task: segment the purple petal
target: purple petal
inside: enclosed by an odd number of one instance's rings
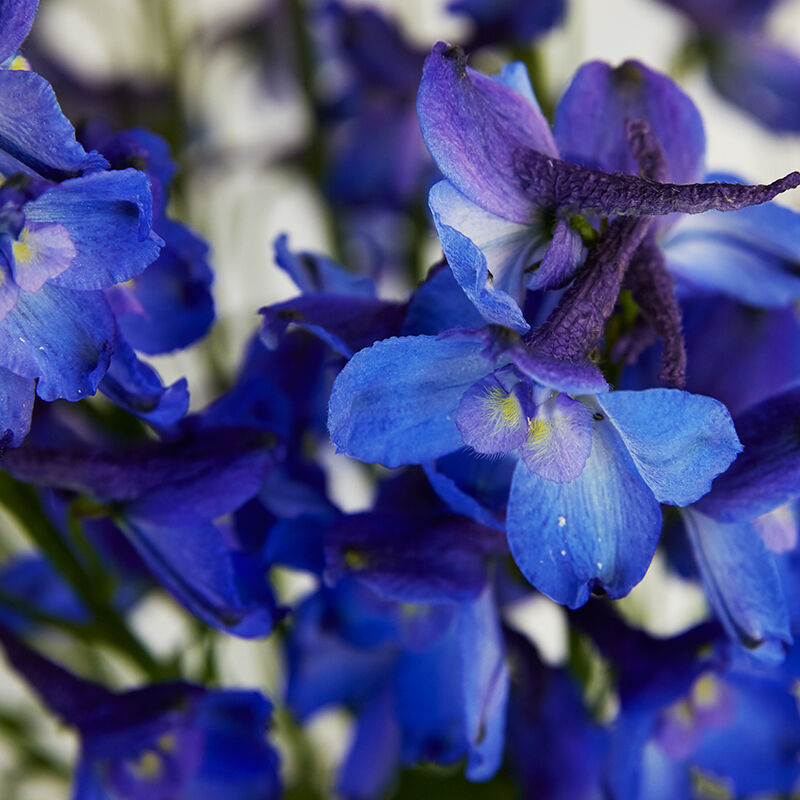
[[[16,53],[30,30],[38,5],[38,0],[1,0],[0,5],[0,63]]]
[[[640,175],[640,165],[629,147],[625,128],[626,120],[644,119],[663,150],[666,163],[666,174],[658,177],[652,174],[648,176],[656,180],[689,183],[702,178],[705,147],[705,136],[701,117],[691,99],[668,77],[650,69],[638,61],[627,61],[615,69],[599,60],[584,65],[579,69],[559,103],[556,113],[554,128],[559,149],[564,159],[608,172]]]
[[[12,244],[14,281],[22,289],[29,292],[38,291],[46,281],[59,275],[69,268],[72,264],[77,252],[66,228],[59,223],[43,223],[31,222],[22,229],[18,238]]]
[[[475,383],[463,394],[453,418],[465,444],[482,453],[488,454],[505,453],[517,448],[525,441],[528,429],[528,421],[522,404],[513,387],[506,388],[498,377],[492,374]]]
[[[577,361],[561,360],[548,355],[519,347],[509,351],[509,355],[520,370],[541,385],[571,394],[597,394],[607,392],[609,387],[600,370],[587,360]]]
[[[576,479],[582,472],[591,452],[593,435],[591,414],[584,404],[562,393],[537,406],[535,415],[531,420],[526,442],[519,449],[520,456],[529,470],[543,478],[558,483],[568,483]]]
[[[800,389],[794,388],[761,403],[737,418],[736,426],[745,449],[730,469],[716,479],[711,493],[702,499],[697,506],[703,513],[724,521],[736,521],[752,519],[788,502],[800,494]]]
[[[548,124],[538,107],[517,91],[467,67],[463,51],[440,42],[433,49],[426,61],[417,101],[417,107],[424,140],[440,170],[455,187],[479,206],[505,219],[520,223],[532,223],[537,216],[537,204],[518,180],[515,153],[519,148],[532,148],[554,158],[557,152]]]
[[[569,282],[583,259],[585,252],[581,235],[564,219],[558,219],[553,233],[553,237],[543,258],[537,269],[528,273],[526,283],[527,289],[554,289],[561,288]]]

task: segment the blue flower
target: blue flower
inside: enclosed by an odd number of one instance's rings
[[[73,791],[74,800],[200,800],[213,800],[223,795],[234,800],[277,800],[281,793],[278,755],[263,735],[272,715],[272,704],[257,691],[211,690],[184,682],[164,683],[118,693],[77,677],[34,652],[5,628],[0,627],[0,640],[12,665],[25,677],[52,712],[66,724],[76,728],[80,736],[81,750]]]
[[[600,587],[612,597],[624,596],[642,577],[655,549],[661,525],[660,502],[685,506],[707,493],[713,478],[727,468],[741,448],[727,410],[716,400],[669,389],[607,393],[607,384],[592,365],[560,361],[529,351],[510,331],[486,329],[440,335],[396,338],[377,343],[355,355],[338,376],[330,398],[329,431],[339,450],[359,459],[392,467],[430,461],[466,446],[488,455],[516,451],[519,458],[512,481],[506,526],[512,554],[526,577],[545,594],[574,608],[585,603],[591,590]]]
[[[459,284],[486,320],[526,333],[531,326],[522,313],[526,289],[556,289],[575,281],[569,291],[570,316],[559,313],[547,322],[547,336],[572,338],[549,352],[564,359],[584,355],[598,338],[622,285],[630,290],[643,315],[646,345],[658,334],[665,344],[660,378],[677,388],[685,385],[686,357],[680,329],[680,313],[658,239],[673,223],[671,212],[695,214],[708,210],[731,211],[770,200],[778,192],[797,185],[796,175],[763,188],[725,183],[699,184],[704,148],[702,121],[692,103],[670,80],[634,61],[614,70],[598,61],[582,66],[557,108],[554,136],[539,109],[522,64],[511,64],[493,80],[468,68],[460,51],[439,43],[428,58],[417,100],[424,139],[446,180],[432,188],[429,202],[445,254]],[[769,283],[766,291],[780,294],[782,301],[798,289],[785,272],[793,251],[780,264],[767,254],[754,283]],[[616,217],[599,237],[579,216]],[[707,284],[721,281],[707,259],[693,270]],[[764,212],[771,221],[765,253],[778,238],[779,212]],[[741,261],[759,261],[744,243],[734,242]],[[727,257],[710,235],[703,242],[717,259]],[[586,256],[582,233],[595,240]],[[581,316],[592,319],[585,332]],[[580,339],[583,353],[574,351]],[[618,353],[631,359],[631,350]]]

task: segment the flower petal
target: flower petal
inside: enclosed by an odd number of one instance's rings
[[[429,195],[429,204],[446,258],[459,284],[487,321],[506,326],[523,333],[529,329],[520,308],[524,301],[524,271],[537,260],[536,253],[542,246],[544,239],[540,228],[509,221],[481,209],[446,181],[441,181],[432,188]]]
[[[528,431],[528,422],[522,403],[513,386],[507,389],[496,375],[489,375],[472,385],[463,395],[456,410],[454,418],[464,443],[480,453],[490,454],[505,453],[515,449],[524,442]]]
[[[616,431],[606,421],[595,425],[591,453],[580,476],[570,483],[556,483],[532,473],[521,461],[514,472],[508,508],[507,529],[510,548],[515,561],[527,579],[540,591],[560,603],[575,609],[587,602],[591,590],[601,588],[613,599],[626,595],[643,577],[655,551],[661,527],[660,505],[642,479]]]
[[[618,391],[597,397],[597,403],[619,433],[640,474],[659,501],[684,507],[697,500],[710,490],[712,480],[731,464],[742,449],[729,413],[723,404],[714,399],[672,389],[652,389],[638,392]]]
[[[784,660],[784,645],[792,644],[788,612],[778,571],[773,557],[751,523],[721,523],[690,508],[684,515],[688,535],[710,603],[729,635],[758,656],[767,660]]]
[[[52,88],[48,82],[34,72],[15,70],[0,70],[0,174],[7,176],[19,171],[53,180],[60,180],[88,171],[105,169],[108,165],[107,160],[94,151],[87,153],[76,140],[74,128],[61,111]]]
[[[702,119],[692,100],[668,77],[650,69],[639,61],[627,61],[615,68],[600,61],[592,61],[579,68],[558,105],[554,124],[555,136],[562,158],[611,173],[640,174],[639,164],[631,151],[626,133],[627,120],[644,119],[658,140],[665,155],[668,174],[664,180],[676,183],[692,183],[702,177],[706,142]]]
[[[97,173],[64,181],[24,206],[26,223],[57,223],[65,229],[75,249],[72,265],[51,281],[64,288],[83,290],[102,289],[135,277],[157,258],[163,240],[151,232],[152,204],[148,177],[137,169]]]
[[[15,54],[28,34],[38,7],[38,0],[3,0],[0,4],[0,63]]]
[[[712,492],[697,505],[703,513],[724,521],[744,521],[753,519],[787,502],[800,494],[800,389],[795,388],[764,401],[737,418],[736,424],[744,446],[744,451],[735,464],[715,481]]]
[[[433,49],[426,61],[417,101],[417,108],[424,140],[439,168],[447,179],[470,200],[490,212],[513,222],[531,224],[537,217],[538,211],[530,196],[526,194],[518,179],[514,154],[519,147],[533,148],[551,157],[557,152],[548,124],[537,105],[526,96],[500,82],[466,67],[466,60],[461,50],[440,42]]]
[[[591,414],[584,404],[562,392],[536,407],[535,417],[531,418],[526,440],[519,449],[520,458],[532,472],[547,480],[562,483],[572,482],[581,474],[591,451],[593,435]]]
[[[332,439],[338,450],[363,461],[380,463],[390,467],[427,461],[458,449],[464,445],[453,417],[463,393],[495,368],[496,364],[484,354],[485,344],[478,338],[471,338],[418,336],[388,339],[356,354],[337,377],[330,398],[328,427]]]
[[[29,378],[38,378],[37,393],[44,400],[50,401],[60,398],[75,401],[94,393],[110,362],[112,344],[116,333],[114,319],[102,292],[75,292],[46,283],[37,293],[21,292],[15,308],[0,322],[0,352],[3,366],[19,375]]]

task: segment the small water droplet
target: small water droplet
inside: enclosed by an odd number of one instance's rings
[[[19,337],[19,341],[23,343],[25,343],[26,340],[23,337]]]
[[[561,515],[560,514],[557,518],[557,523],[559,527],[564,527],[566,524],[566,520],[565,516]]]
[[[566,556],[566,550],[562,549],[561,551],[561,555],[564,556]]]
[[[597,567],[598,569],[602,569],[602,562],[598,561],[597,563]]]

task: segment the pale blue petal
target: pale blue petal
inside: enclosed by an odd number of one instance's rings
[[[508,507],[507,529],[510,548],[515,561],[526,578],[540,591],[559,603],[575,608],[584,604],[593,590],[601,588],[612,598],[623,597],[643,578],[655,550],[661,527],[660,507],[652,492],[640,477],[624,445],[614,429],[606,420],[595,424],[591,454],[581,475],[572,483],[556,483],[535,475],[520,461],[514,473]]]
[[[462,395],[478,380],[489,374],[496,366],[484,353],[484,345],[479,339],[441,338],[419,336],[387,339],[357,353],[337,377],[330,398],[328,427],[332,439],[338,450],[361,460],[391,467],[427,461],[460,448],[464,444],[453,417]]]
[[[708,492],[715,477],[726,470],[742,449],[729,413],[723,404],[714,399],[674,389],[652,389],[643,391],[620,391],[598,396],[597,402],[620,434],[642,477],[659,501],[679,506],[685,506],[697,500]]]
[[[783,644],[790,645],[792,641],[788,611],[778,571],[773,557],[751,523],[721,523],[690,508],[684,515],[687,531],[710,603],[729,635],[756,655],[769,660],[782,659],[784,654]]]
[[[512,328],[523,334],[529,329],[520,308],[524,300],[524,270],[535,262],[534,254],[544,243],[538,227],[511,222],[481,209],[445,180],[432,187],[429,197],[429,204],[446,258],[458,283],[486,320]]]

